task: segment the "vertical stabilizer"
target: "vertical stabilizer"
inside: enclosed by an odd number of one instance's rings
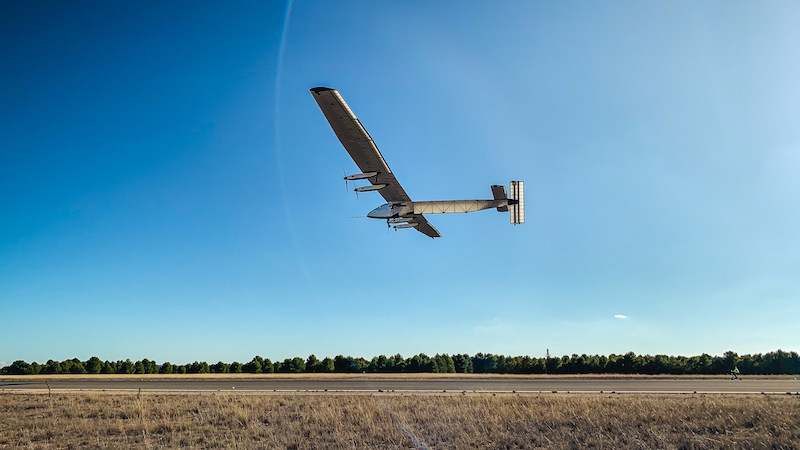
[[[511,201],[509,202],[510,216],[510,222],[515,225],[524,223],[524,181],[511,181],[509,188],[509,197]]]
[[[505,186],[501,185],[492,185],[491,188],[494,200],[499,201],[506,200],[508,199],[506,191]],[[496,208],[498,212],[508,212],[508,206],[504,204],[503,206],[499,206]]]

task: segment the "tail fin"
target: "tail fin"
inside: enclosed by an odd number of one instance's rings
[[[494,200],[507,200],[507,195],[506,191],[505,186],[501,185],[492,185],[491,188]],[[504,212],[508,211],[508,206],[504,205],[496,208],[498,212]]]
[[[515,225],[524,223],[524,181],[511,181],[509,186],[510,194],[509,209],[510,207],[510,222]]]

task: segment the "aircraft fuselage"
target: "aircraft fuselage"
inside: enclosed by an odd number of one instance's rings
[[[383,219],[388,219],[400,217],[407,214],[413,214],[413,207],[410,208],[401,203],[386,203],[369,212],[367,215],[368,218]]]
[[[417,214],[460,213],[465,213],[493,208],[506,208],[510,205],[518,204],[518,200],[502,198],[491,200],[461,200],[439,201],[403,202],[388,202],[374,209],[368,213],[367,217],[379,219],[391,219],[401,217],[406,217]]]

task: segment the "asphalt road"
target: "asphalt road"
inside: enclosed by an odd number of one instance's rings
[[[366,392],[392,391],[399,392],[557,392],[676,393],[800,393],[800,379],[769,379],[745,378],[741,380],[730,380],[726,378],[697,379],[687,378],[665,379],[661,378],[639,379],[605,379],[599,378],[571,379],[548,378],[542,379],[520,378],[482,378],[478,376],[465,378],[366,378],[358,379],[259,378],[253,379],[215,378],[163,379],[105,379],[99,378],[65,379],[40,379],[34,377],[22,379],[0,379],[0,391],[45,390],[49,387],[56,390],[97,390],[188,391],[238,391],[295,392],[299,391]]]

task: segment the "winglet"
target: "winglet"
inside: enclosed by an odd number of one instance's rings
[[[315,88],[311,88],[310,91],[315,94],[318,94],[322,92],[331,91],[336,90],[331,88],[325,87],[313,87]]]

